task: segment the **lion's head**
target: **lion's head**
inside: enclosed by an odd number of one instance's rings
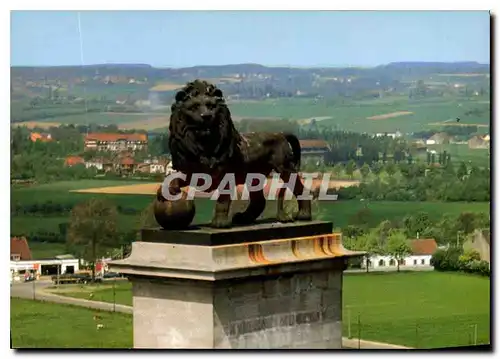
[[[230,112],[225,102],[222,91],[212,84],[205,81],[195,80],[179,90],[175,96],[175,101],[171,108],[169,145],[174,169],[184,172],[198,170],[206,172],[229,161],[234,157],[240,137],[234,126]]]

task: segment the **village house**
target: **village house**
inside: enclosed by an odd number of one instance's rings
[[[165,173],[168,162],[169,161],[167,161],[163,159],[154,159],[151,164],[150,173]]]
[[[116,167],[117,171],[123,174],[131,174],[135,172],[137,165],[132,157],[124,157],[120,159],[119,160]]]
[[[38,142],[36,141],[45,142],[50,142],[52,141],[52,137],[50,133],[45,133],[31,132],[30,136],[30,140],[33,142]]]
[[[305,164],[310,163],[315,165],[319,165],[324,164],[325,160],[325,156],[331,151],[330,145],[326,141],[322,140],[300,140],[302,162]]]
[[[463,250],[468,250],[468,249],[477,251],[480,255],[480,259],[486,261],[490,264],[490,259],[491,255],[490,253],[491,229],[476,229],[468,238],[463,245]]]
[[[79,156],[67,156],[65,160],[65,166],[70,167],[80,164],[85,164],[85,162],[83,158]]]
[[[36,277],[43,275],[51,275],[59,273],[73,273],[79,270],[79,261],[72,256],[68,255],[57,256],[53,258],[41,259],[33,257],[26,238],[22,237],[11,237],[10,242],[10,271],[13,280],[20,281],[22,275],[28,272],[34,273]]]
[[[441,132],[442,133],[437,133],[432,136],[426,140],[426,144],[428,145],[432,145],[449,144],[450,142],[450,137],[448,134]]]
[[[374,137],[390,137],[394,139],[402,137],[402,133],[399,131],[397,131],[393,133],[376,133],[375,136],[371,136]]]
[[[150,163],[139,163],[138,165],[137,163],[136,170],[134,171],[141,173],[150,173],[151,165]]]
[[[113,170],[114,166],[112,161],[103,157],[101,157],[97,158],[91,159],[85,162],[85,166],[87,169],[94,168],[99,171],[101,171],[108,172]]]
[[[471,149],[486,149],[490,148],[490,136],[488,135],[483,136],[479,135],[476,135],[469,139],[468,143],[468,147]]]
[[[135,151],[147,149],[148,140],[146,134],[135,133],[131,134],[109,133],[92,133],[85,136],[85,150],[104,151],[120,152],[125,151]]]
[[[400,268],[409,267],[415,267],[431,269],[432,267],[430,263],[432,256],[438,248],[436,241],[433,239],[415,239],[408,241],[413,253],[400,261]],[[383,270],[397,267],[396,259],[389,255],[376,255],[370,257],[369,264],[369,269],[379,270]],[[364,258],[362,264],[362,268],[366,268],[366,258]]]
[[[105,170],[104,169],[104,160],[101,158],[94,158],[96,159],[92,159],[85,162],[85,166],[87,169],[94,168],[99,171]]]

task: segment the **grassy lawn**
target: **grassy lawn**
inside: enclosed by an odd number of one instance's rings
[[[104,312],[78,307],[45,302],[11,298],[11,326],[12,344],[14,348],[131,348],[133,344],[132,329],[132,316],[120,313]],[[96,313],[103,318],[98,322],[103,324],[104,328],[97,330],[97,323],[93,318]]]
[[[451,346],[468,345],[473,343],[474,325],[477,325],[477,344],[488,344],[490,340],[490,279],[458,273],[422,272],[395,273],[346,274],[344,278],[343,307],[343,335],[348,337],[350,320],[352,338],[360,335],[362,339],[386,342],[420,348],[431,348]],[[61,289],[61,294],[74,297],[88,299],[91,291],[94,295],[93,300],[113,302],[113,287],[109,284],[97,286],[69,289]],[[131,282],[117,282],[115,288],[116,304],[132,305]]]
[[[422,272],[398,273],[345,274],[343,298],[344,302],[343,327],[344,335],[348,336],[349,316],[351,321],[351,333],[354,338],[360,335],[362,339],[387,342],[421,348],[432,348],[473,344],[474,325],[477,325],[477,344],[486,344],[490,342],[490,279],[458,273]],[[358,327],[358,315],[360,324]]]
[[[55,294],[72,297],[90,300],[108,302],[125,305],[132,306],[131,281],[116,280],[114,287],[112,282],[107,282],[102,284],[88,285],[69,285],[61,286],[57,289],[51,287],[50,291]],[[90,293],[94,294],[92,298],[90,298]]]

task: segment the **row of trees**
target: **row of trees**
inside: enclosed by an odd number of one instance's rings
[[[44,216],[63,215],[71,212],[74,206],[74,203],[61,203],[50,201],[44,201],[46,202],[27,204],[29,205],[24,205],[18,202],[11,203],[11,215],[33,215]],[[132,215],[136,215],[142,212],[132,207],[125,207],[118,205],[116,208],[119,214]]]
[[[459,271],[478,274],[484,276],[490,276],[491,272],[490,265],[487,261],[480,259],[480,254],[476,251],[471,249],[463,250],[461,247],[451,246],[446,249],[438,249],[433,255],[431,259],[431,265],[433,265],[436,270],[443,271]]]
[[[491,193],[490,176],[490,169],[467,164],[462,161],[457,167],[450,164],[444,167],[428,166],[422,163],[407,164],[381,163],[365,164],[359,167],[353,160],[346,165],[338,164],[332,168],[332,174],[336,176],[344,174],[353,179],[354,172],[358,169],[363,181],[359,186],[341,188],[338,193],[340,199],[351,199],[360,198],[372,200],[410,201],[489,201]]]
[[[426,212],[419,212],[415,214],[406,216],[401,219],[387,220],[380,223],[378,227],[372,228],[370,217],[373,216],[369,208],[364,208],[351,217],[347,226],[342,229],[344,236],[349,241],[353,241],[357,242],[359,238],[368,238],[364,236],[375,235],[380,238],[386,238],[390,230],[398,230],[402,232],[406,238],[434,238],[438,244],[443,245],[451,244],[461,246],[472,233],[477,229],[490,228],[490,217],[489,213],[483,212],[463,212],[459,214],[454,214],[446,213],[439,217],[435,217]],[[379,250],[384,247],[380,246]]]

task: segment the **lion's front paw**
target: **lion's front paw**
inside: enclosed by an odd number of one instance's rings
[[[296,216],[295,220],[302,221],[308,221],[312,220],[312,215],[310,211],[299,211]]]
[[[294,220],[293,216],[290,215],[285,213],[278,213],[277,217],[276,218],[277,221],[283,223],[293,222]]]
[[[212,227],[217,228],[230,228],[232,224],[231,220],[228,219],[230,218],[224,217],[216,217],[214,218],[213,218],[211,223]]]

